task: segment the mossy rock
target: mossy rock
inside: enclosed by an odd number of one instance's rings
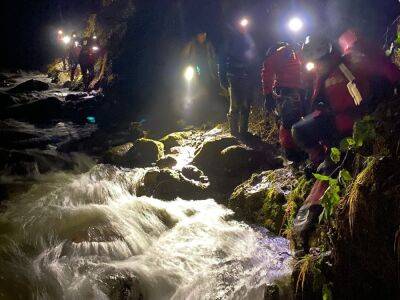
[[[192,165],[187,165],[182,168],[182,174],[187,178],[191,180],[200,181],[201,181],[201,178],[205,176],[203,172],[196,167]]]
[[[164,169],[162,168],[167,168],[171,169],[173,167],[177,164],[177,159],[170,155],[167,155],[165,156],[156,162],[156,164],[159,168]]]
[[[163,157],[164,153],[164,145],[160,142],[151,139],[141,138],[133,143],[132,148],[126,153],[125,158],[129,163],[128,165],[132,167],[145,167],[157,162],[157,161]]]
[[[208,198],[208,185],[185,178],[180,172],[166,169],[159,170],[155,169],[147,172],[137,192],[137,196],[146,196],[153,197],[164,200],[174,200],[178,198],[188,200],[202,200]]]
[[[223,168],[223,164],[222,151],[229,147],[241,144],[235,137],[226,137],[219,137],[206,141],[196,150],[196,154],[193,160],[193,165],[194,165],[205,171],[219,171]]]
[[[103,162],[106,163],[115,165],[120,166],[129,166],[129,163],[126,158],[126,155],[131,148],[133,147],[133,143],[125,143],[127,144],[120,145],[112,148],[108,150],[105,154],[103,158]]]
[[[230,173],[237,173],[247,169],[253,169],[256,164],[255,159],[255,155],[254,150],[244,145],[235,145],[227,148],[221,151],[222,160],[225,170]]]
[[[228,205],[235,213],[235,217],[248,223],[261,225],[267,228],[273,233],[278,234],[282,226],[284,220],[285,210],[284,206],[287,202],[287,198],[297,182],[297,181],[290,169],[285,168],[274,170],[266,171],[259,174],[255,174],[247,181],[238,186],[231,195]]]
[[[190,137],[191,133],[190,131],[182,132],[176,132],[169,134],[161,139],[160,142],[162,142],[164,145],[166,151],[168,151],[172,148],[175,147],[180,146],[183,144],[184,140]]]

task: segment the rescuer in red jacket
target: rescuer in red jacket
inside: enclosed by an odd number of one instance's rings
[[[330,148],[338,144],[342,138],[352,135],[353,126],[355,122],[374,108],[377,100],[384,94],[388,95],[393,94],[400,81],[400,70],[377,48],[360,39],[354,31],[348,31],[339,38],[339,44],[342,48],[340,52],[330,41],[323,37],[307,37],[302,53],[305,65],[315,67],[316,79],[315,77],[312,101],[312,112],[292,127],[292,133],[296,143],[308,153],[315,166],[324,161]],[[294,222],[294,229],[304,240],[317,222],[319,215],[322,211],[320,200],[327,188],[327,184],[317,180],[308,197],[298,213]],[[327,162],[320,165],[318,172],[328,175],[332,175]]]
[[[292,137],[291,130],[292,126],[301,119],[305,112],[304,99],[304,91],[301,77],[302,69],[302,64],[299,55],[294,47],[285,42],[281,42],[268,50],[266,58],[264,62],[261,75],[262,81],[263,93],[265,97],[265,105],[266,111],[270,112],[276,108],[277,113],[280,120],[279,141],[284,150],[287,157],[291,160],[296,160],[302,157]]]

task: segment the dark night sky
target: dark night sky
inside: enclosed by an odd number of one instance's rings
[[[54,34],[59,26],[68,26],[81,27],[86,14],[96,10],[101,2],[100,0],[33,0],[29,1],[15,0],[2,0],[0,4],[1,19],[3,24],[0,28],[2,42],[0,60],[0,68],[18,68],[39,68],[53,57],[57,48],[54,42]],[[268,41],[286,38],[281,30],[285,21],[292,11],[304,14],[310,22],[308,30],[312,31],[318,28],[327,28],[329,33],[337,34],[348,26],[358,26],[370,37],[380,41],[386,27],[400,12],[400,3],[396,0],[297,0],[248,0],[241,2],[245,5],[239,6],[240,10],[254,18],[254,23],[259,37],[264,36],[263,48]],[[219,32],[215,27],[222,23],[215,8],[220,0],[184,0],[186,26],[180,36],[188,36],[192,30],[200,24],[208,30],[212,38],[219,39]]]

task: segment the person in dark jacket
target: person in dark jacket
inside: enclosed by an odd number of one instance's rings
[[[255,85],[257,81],[258,65],[257,56],[255,44],[248,30],[248,22],[241,22],[233,25],[229,28],[224,47],[220,57],[219,70],[220,85],[229,91],[230,105],[229,112],[227,116],[230,129],[232,135],[246,135],[248,132],[248,122],[251,102]]]
[[[199,30],[194,39],[187,44],[184,49],[183,52],[184,59],[187,64],[194,66],[199,74],[199,79],[204,87],[209,87],[213,79],[215,79],[217,73],[215,48],[211,42],[207,40],[207,33],[201,30]]]
[[[94,36],[90,38],[84,38],[82,41],[82,49],[79,58],[79,62],[82,74],[84,86],[86,90],[88,89],[90,84],[94,78],[95,74],[94,68],[98,58],[100,49],[97,44],[97,40]]]
[[[81,53],[82,47],[80,43],[79,39],[76,33],[74,32],[73,31],[72,36],[71,43],[69,47],[68,54],[68,61],[70,69],[70,81],[73,82],[75,77],[76,70],[79,63],[79,58]]]

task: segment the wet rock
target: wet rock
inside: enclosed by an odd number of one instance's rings
[[[280,293],[279,286],[274,284],[270,284],[272,285],[266,285],[265,288],[264,296],[264,300],[279,300],[280,298]]]
[[[34,121],[39,121],[48,122],[51,118],[55,118],[62,117],[64,113],[63,108],[63,104],[61,100],[56,97],[50,97],[45,99],[32,102],[31,103],[14,106],[7,109],[2,113],[9,118],[13,118],[21,120]]]
[[[167,200],[175,200],[176,198],[180,198],[188,200],[196,200],[207,199],[208,197],[207,189],[208,185],[185,178],[180,172],[166,169],[160,170],[152,170],[147,172],[140,187],[138,188],[137,195],[141,196],[145,195],[154,197],[158,199]]]
[[[286,197],[290,194],[290,192],[295,186],[297,181],[293,173],[287,168],[274,170],[266,171],[259,174],[255,174],[248,180],[237,187],[232,194],[229,200],[228,206],[235,212],[235,217],[248,223],[261,225],[267,228],[277,235],[280,231],[285,211],[284,206],[287,201]]]
[[[7,92],[16,93],[24,93],[36,91],[45,91],[49,89],[49,85],[47,83],[33,79],[26,81],[18,85],[13,88],[12,88]]]
[[[160,168],[171,168],[177,164],[177,160],[172,156],[171,155],[167,155],[156,162],[156,165]]]
[[[126,155],[129,150],[133,147],[133,143],[125,143],[127,144],[120,145],[112,148],[106,152],[103,158],[103,162],[106,163],[115,165],[120,166],[126,166],[130,164],[127,160]]]
[[[180,146],[183,144],[184,140],[188,138],[191,134],[191,132],[175,132],[166,136],[160,140],[164,145],[166,151],[168,151],[172,148],[175,147]]]
[[[232,137],[217,137],[203,143],[197,151],[195,156],[193,160],[193,165],[207,172],[210,171],[217,171],[217,172],[221,170],[222,162],[222,151],[230,146],[239,145],[240,143],[236,138]]]
[[[11,78],[5,74],[0,73],[0,87],[4,87],[3,88],[8,87],[16,82],[15,81],[15,80]]]
[[[182,168],[182,173],[186,178],[197,181],[201,181],[201,179],[205,177],[203,172],[196,167],[192,165],[188,165]]]
[[[65,101],[74,101],[81,100],[83,98],[88,96],[88,94],[83,92],[79,93],[68,94],[65,98]]]
[[[28,150],[23,151],[21,150],[10,150],[0,149],[0,169],[3,175],[35,176],[41,174],[54,170],[63,170],[72,169],[75,165],[71,158],[59,154],[55,152],[50,151]]]
[[[1,92],[0,90],[0,109],[3,109],[16,104],[18,103],[17,99],[16,99],[9,94],[5,92]]]
[[[149,139],[142,138],[134,142],[133,147],[127,152],[126,157],[130,167],[141,167],[148,166],[156,162],[161,159],[164,154],[164,145],[160,142]]]
[[[261,169],[274,169],[282,166],[281,161],[274,157],[273,153],[267,153],[262,151],[258,151],[244,145],[234,145],[236,146],[231,146],[223,150],[221,153],[222,162],[227,173],[232,174],[240,174],[244,172],[250,172],[252,173]]]
[[[71,81],[67,81],[62,84],[62,88],[70,88],[71,86]]]
[[[99,286],[106,295],[112,300],[142,300],[144,299],[139,280],[130,270],[116,269],[112,267],[99,275]]]

